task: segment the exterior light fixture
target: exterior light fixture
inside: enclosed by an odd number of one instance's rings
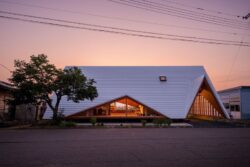
[[[166,82],[167,81],[167,77],[165,76],[159,76],[159,80],[163,82]]]

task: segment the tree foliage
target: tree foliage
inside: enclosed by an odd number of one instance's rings
[[[93,83],[95,83],[94,79],[87,79],[80,69],[76,67],[69,67],[62,70],[55,67],[55,65],[49,63],[46,55],[42,54],[36,56],[34,55],[30,57],[30,61],[26,62],[22,60],[15,60],[14,65],[16,69],[12,72],[12,76],[9,81],[14,84],[17,89],[13,92],[14,98],[13,103],[18,104],[23,104],[32,103],[37,105],[43,101],[46,102],[53,112],[53,119],[57,119],[60,101],[63,96],[67,96],[67,99],[73,101],[77,103],[83,100],[92,100],[98,96],[97,90]],[[51,96],[53,92],[55,95],[55,101],[52,101]]]

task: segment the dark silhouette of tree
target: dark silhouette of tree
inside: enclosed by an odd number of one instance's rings
[[[15,60],[14,63],[15,69],[12,73],[12,76],[9,80],[16,88],[13,94],[14,98],[12,102],[17,105],[20,104],[25,104],[32,103],[36,105],[46,102],[53,112],[53,120],[57,120],[59,113],[59,105],[62,97],[67,96],[68,100],[71,100],[77,103],[83,100],[92,100],[98,96],[97,90],[93,83],[95,83],[94,79],[87,79],[80,69],[76,67],[72,67],[64,69],[64,70],[56,68],[55,65],[49,63],[47,56],[43,54],[39,54],[38,56],[32,55],[28,63],[22,60]],[[55,97],[55,101],[52,101],[51,95],[54,93]]]

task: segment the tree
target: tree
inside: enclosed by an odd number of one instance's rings
[[[53,112],[53,120],[57,120],[59,112],[59,105],[61,100],[63,96],[67,96],[67,99],[73,101],[77,103],[83,100],[92,100],[98,96],[97,90],[93,83],[95,83],[94,79],[87,79],[80,69],[76,67],[70,67],[63,70],[56,68],[55,65],[49,63],[47,56],[43,54],[39,54],[38,56],[32,55],[28,63],[22,60],[15,60],[14,63],[15,69],[12,73],[12,77],[8,80],[17,88],[13,94],[14,98],[12,103],[17,104],[25,104],[32,103],[36,105],[40,104],[42,102],[46,102]],[[51,96],[53,92],[55,96],[55,101],[52,100]]]

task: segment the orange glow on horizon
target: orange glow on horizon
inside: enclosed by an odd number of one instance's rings
[[[0,35],[2,40],[0,42],[0,63],[13,70],[13,64],[15,59],[19,59],[28,61],[30,56],[43,53],[48,55],[50,62],[61,68],[72,65],[81,66],[185,66],[200,65],[204,66],[214,85],[217,90],[243,85],[250,85],[250,47],[227,46],[186,42],[135,37],[83,30],[79,30],[52,26],[36,24],[0,19],[1,28]],[[244,37],[244,42],[249,42],[250,37],[249,32],[237,29],[196,22],[157,13],[148,12],[141,10],[119,5],[108,1],[97,1],[87,0],[74,3],[66,0],[38,1],[27,0],[26,3],[30,4],[70,10],[77,13],[63,12],[10,4],[1,4],[0,10],[7,11],[12,11],[40,16],[70,20],[93,24],[139,30],[162,33],[208,38],[238,41],[242,40],[242,35],[236,35],[228,34],[225,32],[233,32],[236,34],[246,34]],[[218,0],[207,1],[193,0],[189,0],[192,5],[221,11],[243,15],[249,12],[250,3],[243,0],[236,1]],[[133,20],[140,20],[150,22],[156,22],[160,24],[145,24],[138,22],[132,22],[121,20],[115,20],[88,15],[80,14],[85,12],[112,17],[118,17]],[[6,81],[11,76],[9,71],[0,66],[0,80]],[[176,25],[184,27],[190,27],[209,30],[207,31],[201,31],[164,25]],[[216,33],[212,31],[219,31],[222,33]]]

